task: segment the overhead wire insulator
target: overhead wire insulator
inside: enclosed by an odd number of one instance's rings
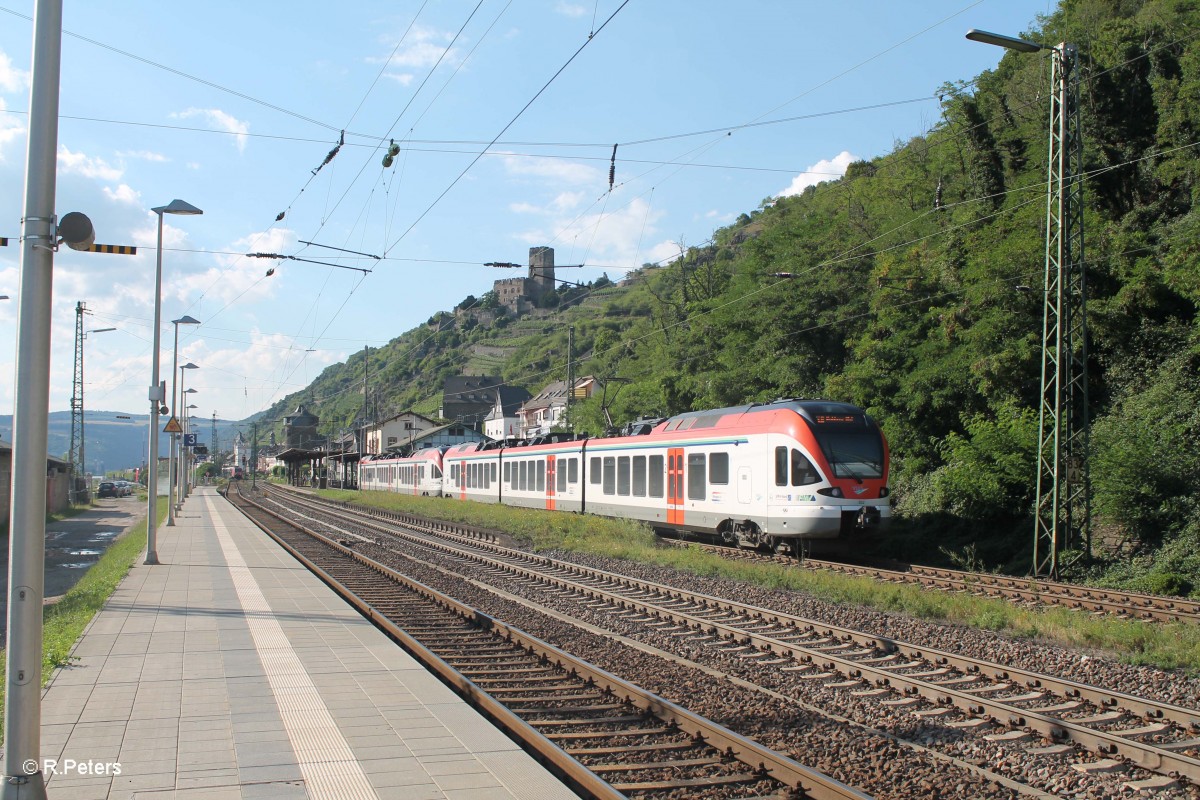
[[[277,216],[275,219],[276,222],[282,221],[286,215],[286,211],[281,211]]]
[[[390,144],[382,161],[383,167],[390,168],[394,162],[394,158],[400,153],[400,147],[392,140],[390,140]]]
[[[615,172],[615,157],[617,152],[618,144],[614,144],[610,162],[609,179],[609,191],[611,192],[614,186]]]

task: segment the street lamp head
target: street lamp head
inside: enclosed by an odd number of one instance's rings
[[[197,369],[200,367],[191,362],[186,363],[178,368],[182,369]]]
[[[164,213],[182,215],[198,215],[203,214],[202,210],[182,200],[176,199],[165,206],[150,209],[160,216]]]
[[[189,387],[188,389],[184,390],[184,394],[198,393],[198,390]]]
[[[967,39],[1006,48],[1020,52],[1030,53],[1045,49],[1053,49],[1031,41],[971,28],[966,34]]]
[[[197,325],[201,324],[199,320],[197,320],[190,316],[186,315],[179,319],[173,320],[172,323],[176,325],[186,324],[187,325]]]

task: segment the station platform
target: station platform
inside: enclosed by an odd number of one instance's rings
[[[56,767],[44,771],[51,800],[135,799],[278,800],[339,798],[572,799],[573,793],[306,570],[209,487],[199,487],[185,503],[175,526],[158,528],[159,566],[136,564],[75,646],[75,663],[56,672],[44,694],[42,708],[42,758]]]

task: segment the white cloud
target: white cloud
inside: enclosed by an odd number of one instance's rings
[[[779,193],[778,197],[784,197],[797,195],[803,192],[805,188],[842,177],[845,173],[848,166],[859,159],[848,151],[843,151],[832,159],[822,160],[812,165],[793,179],[791,185]]]
[[[585,258],[589,261],[637,268],[644,262],[656,259],[639,243],[657,234],[655,223],[664,216],[665,212],[651,209],[645,200],[638,198],[625,207],[610,213],[569,216],[552,203],[542,211],[550,218],[546,227],[528,230],[518,234],[518,239],[532,246],[557,243],[565,258]]]
[[[109,199],[117,202],[135,205],[140,205],[140,194],[129,185],[121,183],[115,190],[108,187],[103,187],[103,191]]]
[[[211,124],[221,129],[236,135],[236,141],[239,152],[244,152],[247,141],[246,135],[249,131],[249,123],[240,120],[225,112],[218,109],[207,109],[189,108],[182,112],[174,113],[169,116],[178,119],[184,119],[199,117],[206,120]]]
[[[574,18],[585,16],[588,12],[587,8],[579,4],[569,3],[564,0],[556,4],[554,8],[555,13]]]
[[[407,70],[425,70],[439,63],[439,58],[444,65],[457,65],[459,61],[459,49],[451,48],[447,53],[446,48],[454,39],[453,34],[418,25],[414,25],[405,35],[403,40],[397,47],[394,37],[380,37],[381,43],[396,49],[387,56],[373,56],[366,59],[367,63],[385,64],[384,76],[404,86],[410,85],[416,76]]]
[[[123,171],[110,165],[102,159],[90,157],[84,154],[71,152],[66,146],[60,145],[58,153],[58,161],[59,167],[64,174],[78,174],[85,177],[108,181],[117,181],[122,177]]]
[[[504,155],[503,164],[509,174],[519,176],[529,176],[549,179],[553,181],[578,185],[592,183],[599,187],[608,185],[603,180],[603,174],[600,170],[582,163],[561,159],[514,155]]]
[[[21,122],[7,114],[0,113],[0,162],[6,161],[5,152],[10,142],[17,141],[25,132],[25,128]],[[0,97],[0,112],[4,112],[7,108],[4,99]]]
[[[13,67],[11,60],[6,53],[0,50],[0,89],[9,92],[16,92],[29,87],[30,73]]]
[[[123,158],[129,158],[162,163],[170,161],[165,155],[149,151],[118,151],[117,156]]]

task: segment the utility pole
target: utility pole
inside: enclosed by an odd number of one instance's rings
[[[215,461],[219,448],[218,449],[217,428],[217,413],[214,409],[212,416],[211,432],[212,452],[211,460]]]
[[[256,478],[258,462],[258,449],[257,426],[257,420],[253,424],[253,436],[251,452],[251,463],[252,489],[256,488]]]
[[[977,29],[967,32],[966,38],[1028,54],[1048,49],[1052,56],[1048,166],[1041,381],[1040,386],[1038,462],[1032,577],[1057,577],[1059,550],[1080,543],[1089,559],[1091,554],[1087,328],[1086,315],[1087,286],[1084,257],[1083,152],[1079,97],[1079,60],[1076,46],[1065,41],[1054,47]]]
[[[574,347],[574,326],[568,326],[568,333],[567,362],[567,392],[565,410],[565,422],[570,425],[571,431],[575,429],[570,415],[575,386],[573,357]]]
[[[1039,427],[1037,499],[1033,567],[1035,577],[1057,577],[1059,550],[1070,545],[1082,545],[1088,557],[1091,553],[1086,288],[1084,258],[1082,134],[1079,113],[1079,78],[1076,46],[1064,42],[1052,50],[1052,82],[1049,143],[1043,341]]]
[[[58,237],[55,210],[62,25],[62,0],[37,0],[34,5],[33,36],[24,207],[22,218],[19,301],[13,411],[13,432],[8,566],[3,768],[2,800],[42,800],[47,797],[41,757],[41,678],[43,655],[43,613],[46,517],[46,470],[50,373],[53,259]]]
[[[76,502],[78,495],[78,480],[86,474],[85,449],[85,436],[83,410],[84,404],[84,378],[83,374],[84,320],[85,306],[82,301],[77,301],[76,314],[74,362],[71,407],[71,434],[68,459],[71,465],[71,473],[70,495],[72,503]]]
[[[368,423],[368,404],[369,382],[369,346],[364,346],[364,370],[363,403],[362,417],[363,423],[361,434],[361,446],[360,450],[362,455],[366,455],[367,447],[366,435]]]

